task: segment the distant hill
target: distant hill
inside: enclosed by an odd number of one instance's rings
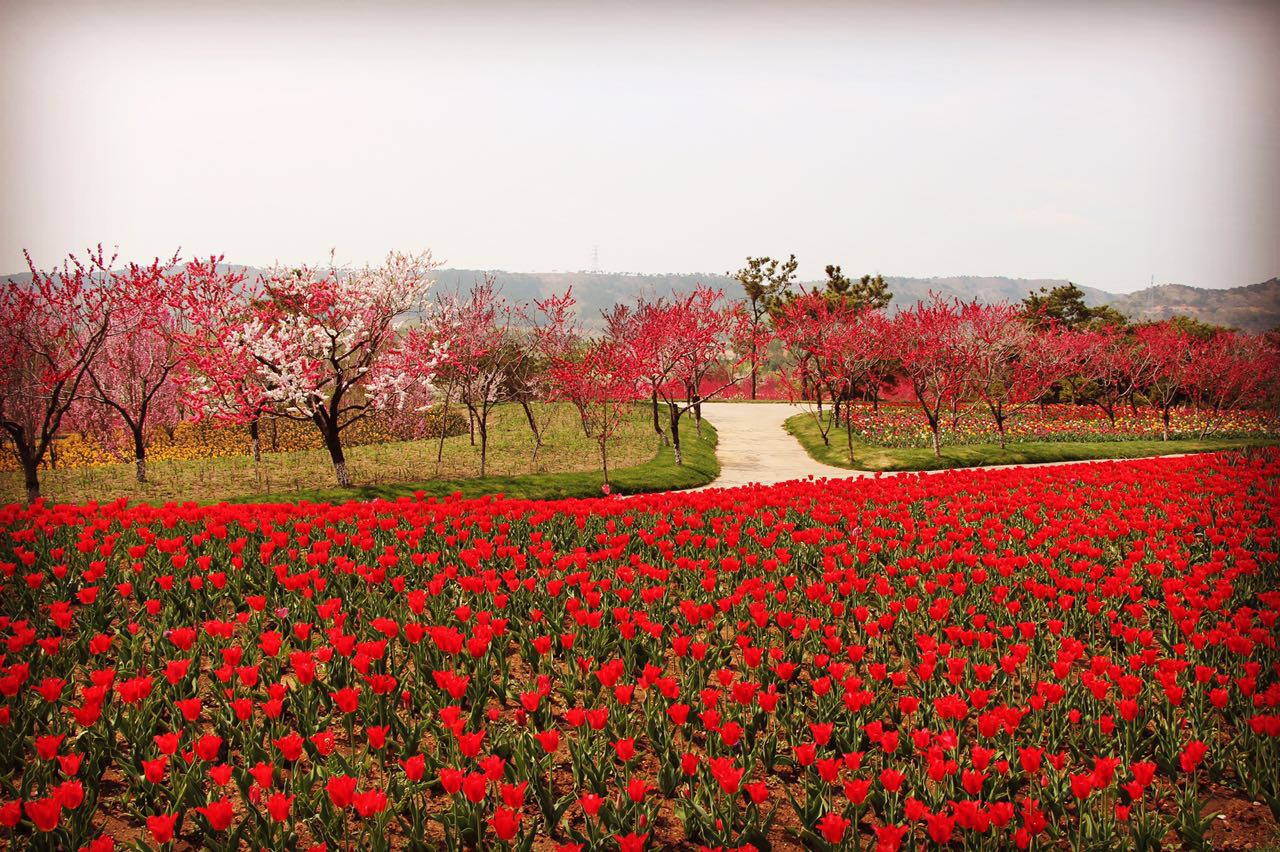
[[[1163,319],[1180,313],[1206,322],[1251,331],[1266,331],[1280,326],[1280,278],[1263,283],[1228,289],[1195,288],[1183,285],[1163,285],[1127,294],[1117,294],[1081,285],[1088,305],[1110,304],[1134,320]],[[723,274],[650,275],[605,273],[496,273],[497,283],[508,300],[527,303],[572,288],[585,324],[598,327],[600,311],[637,297],[690,292],[699,282],[725,290],[726,295],[737,297],[742,291],[737,281]],[[926,298],[932,292],[965,300],[978,300],[986,303],[1020,301],[1032,292],[1069,283],[1064,279],[1024,279],[984,276],[961,276],[926,278],[885,276],[894,297],[891,309],[904,309]],[[475,270],[445,269],[437,271],[437,293],[464,290],[484,272]],[[821,282],[804,282],[806,286],[821,286]]]
[[[1280,278],[1274,278],[1258,284],[1221,290],[1202,289],[1183,285],[1169,284],[1144,289],[1131,294],[1112,296],[1109,300],[1111,305],[1135,320],[1160,320],[1176,315],[1188,316],[1207,323],[1237,328],[1249,331],[1266,331],[1280,327]]]
[[[1258,284],[1222,290],[1169,284],[1147,288],[1131,294],[1117,294],[1081,285],[1089,305],[1109,304],[1134,320],[1160,320],[1179,313],[1209,323],[1251,331],[1265,331],[1280,327],[1280,279],[1274,278]],[[699,282],[722,290],[733,299],[741,296],[739,283],[725,274],[641,274],[574,272],[528,273],[497,271],[497,283],[504,297],[516,303],[531,303],[572,287],[583,323],[590,328],[599,328],[601,311],[643,295],[689,294]],[[986,276],[961,276],[922,278],[885,276],[893,295],[892,311],[915,304],[933,291],[949,297],[986,302],[1019,301],[1032,292],[1068,283],[1065,279],[1026,279]],[[483,270],[445,268],[436,271],[435,296],[466,290],[483,275]],[[0,277],[26,281],[28,273]],[[254,267],[233,266],[251,275],[258,271]],[[821,282],[804,282],[806,286],[821,286]]]

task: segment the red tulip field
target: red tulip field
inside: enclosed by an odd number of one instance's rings
[[[697,493],[538,503],[499,499],[248,506],[7,506],[0,522],[0,837],[12,848],[122,847],[651,849],[668,848],[1144,848],[1241,844],[1270,836],[1280,804],[1280,453],[1260,453],[813,482]]]

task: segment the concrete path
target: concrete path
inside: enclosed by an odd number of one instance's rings
[[[794,437],[785,431],[783,424],[788,418],[804,411],[801,407],[787,403],[745,403],[709,402],[702,405],[703,416],[716,427],[718,435],[717,455],[721,466],[721,475],[705,488],[721,488],[757,484],[765,485],[809,477],[846,478],[870,475],[866,472],[830,466],[814,460]]]

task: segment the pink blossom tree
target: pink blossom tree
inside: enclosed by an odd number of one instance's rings
[[[636,357],[635,340],[628,337],[630,311],[616,311],[605,314],[608,321],[608,333],[598,340],[585,340],[577,322],[574,310],[575,302],[571,291],[534,303],[542,316],[533,333],[537,350],[547,363],[548,388],[551,398],[570,401],[579,412],[585,434],[594,439],[599,447],[604,483],[609,486],[608,444],[634,404],[647,394],[649,387],[646,363]]]
[[[108,258],[100,245],[81,259],[72,254],[59,269],[39,270],[29,254],[25,255],[30,272],[30,281],[8,280],[0,291],[0,425],[23,472],[27,501],[40,498],[39,471],[68,411],[82,394],[87,374],[111,332],[115,302],[114,256]]]
[[[83,420],[106,447],[114,446],[117,434],[123,434],[131,451],[137,482],[147,482],[146,452],[159,426],[175,426],[179,418],[180,387],[176,379],[185,354],[180,342],[181,322],[181,300],[176,291],[182,286],[181,275],[170,272],[178,261],[176,254],[171,260],[143,266],[132,265],[116,276],[116,306],[112,315],[112,330],[86,373],[85,404],[100,409]],[[93,417],[99,411],[107,417]]]
[[[495,287],[495,276],[488,274],[474,284],[466,298],[449,297],[439,300],[433,319],[441,350],[447,354],[440,369],[441,379],[449,384],[467,411],[473,432],[473,442],[477,437],[480,449],[479,476],[486,476],[490,417],[497,406],[511,398],[511,376],[530,355],[530,349],[521,338],[520,329],[527,322],[523,309],[505,301]]]
[[[424,310],[421,323],[409,329],[402,335],[398,346],[388,357],[386,373],[397,377],[393,386],[389,384],[383,392],[393,398],[387,410],[396,418],[416,418],[417,423],[424,423],[423,416],[433,405],[441,405],[442,411],[438,422],[437,441],[437,474],[442,463],[444,443],[447,436],[449,406],[455,395],[454,375],[450,368],[448,345],[456,332],[444,312],[436,310]]]

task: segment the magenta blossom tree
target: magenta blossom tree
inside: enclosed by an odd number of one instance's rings
[[[27,501],[40,498],[39,471],[66,415],[82,393],[90,369],[111,332],[115,298],[114,256],[108,257],[100,245],[82,258],[71,255],[61,267],[46,271],[38,269],[28,253],[26,258],[30,272],[30,281],[8,280],[0,291],[0,425],[24,475]]]

